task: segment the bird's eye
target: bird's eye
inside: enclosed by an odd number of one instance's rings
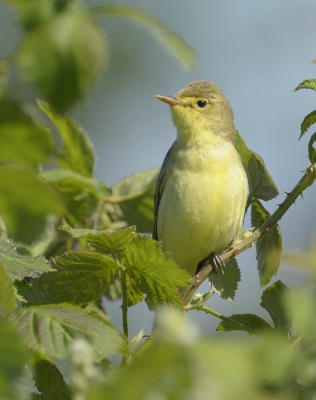
[[[196,101],[198,102],[196,103],[199,108],[204,108],[207,104],[208,103],[204,100],[198,100],[200,101]]]

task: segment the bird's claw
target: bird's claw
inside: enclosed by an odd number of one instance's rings
[[[219,254],[212,252],[209,256],[199,263],[197,271],[198,273],[204,266],[209,265],[213,266],[212,267],[212,273],[217,274],[219,273],[221,277],[224,275],[224,270],[225,264],[222,258]]]

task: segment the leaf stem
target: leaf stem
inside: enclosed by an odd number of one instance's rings
[[[126,270],[124,270],[121,272],[121,276],[122,296],[122,312],[123,326],[123,330],[124,334],[128,340],[128,320],[127,315],[128,311],[127,298],[127,294],[126,275]]]
[[[241,330],[245,331],[246,330],[249,332],[245,327],[245,325],[234,320],[234,319],[227,317],[226,317],[223,315],[210,308],[200,304],[196,305],[189,305],[185,307],[186,310],[195,309],[199,311],[204,311],[204,312],[212,315],[224,321],[230,322],[231,323]]]
[[[250,236],[238,243],[222,252],[221,256],[224,262],[226,262],[232,257],[241,253],[258,241],[258,239],[270,230],[283,216],[289,208],[295,201],[299,195],[310,186],[311,186],[316,178],[316,163],[308,166],[304,175],[290,193],[288,193],[286,199],[280,204],[275,212],[257,229]],[[194,278],[190,285],[182,292],[181,299],[184,305],[188,304],[190,299],[196,290],[209,275],[212,271],[212,265],[208,263]]]

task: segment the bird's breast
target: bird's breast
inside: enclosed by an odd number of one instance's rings
[[[177,147],[173,155],[173,164],[166,170],[167,177],[158,212],[158,239],[162,240],[164,249],[171,251],[173,258],[180,267],[186,269],[193,275],[199,262],[205,258],[211,251],[218,252],[228,245],[241,228],[247,195],[247,178],[238,153],[232,143],[228,142],[218,148],[207,146],[200,148]]]

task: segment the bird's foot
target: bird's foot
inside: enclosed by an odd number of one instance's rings
[[[200,262],[198,266],[197,271],[198,272],[205,266],[210,264],[212,267],[212,273],[217,274],[219,273],[221,277],[224,275],[224,270],[225,264],[222,258],[219,254],[212,252],[204,260]]]

